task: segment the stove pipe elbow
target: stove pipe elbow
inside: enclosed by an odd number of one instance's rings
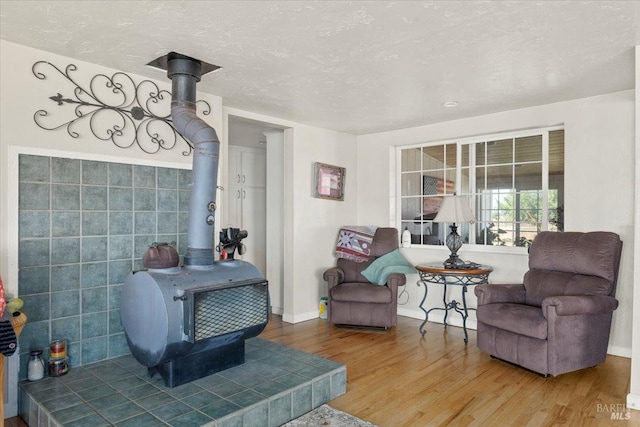
[[[172,92],[171,115],[174,127],[186,140],[190,141],[193,147],[192,185],[189,209],[189,221],[187,241],[187,248],[184,259],[186,265],[213,265],[214,215],[215,217],[217,181],[220,142],[215,129],[197,116],[195,102],[195,92],[196,83],[200,80],[201,66],[200,61],[179,55],[169,59],[167,73],[172,82]]]

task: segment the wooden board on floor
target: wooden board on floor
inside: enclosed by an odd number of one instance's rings
[[[383,427],[465,426],[470,425],[548,426],[553,425],[590,426],[619,425],[622,421],[613,421],[611,412],[603,409],[605,405],[625,404],[630,382],[630,359],[610,355],[600,366],[546,379],[536,374],[489,357],[477,349],[475,331],[469,331],[469,345],[464,345],[462,328],[427,323],[427,333],[423,339],[418,330],[421,320],[399,317],[397,327],[385,332],[338,328],[323,320],[313,320],[297,324],[284,323],[274,315],[261,337],[334,360],[347,365],[347,393],[330,402],[331,406]],[[629,425],[640,425],[640,411],[630,411],[630,420],[622,423]]]

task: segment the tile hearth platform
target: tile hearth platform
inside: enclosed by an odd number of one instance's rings
[[[146,368],[129,355],[72,368],[67,375],[33,382],[24,381],[19,384],[19,414],[30,427],[45,426],[95,427],[108,426],[173,426],[195,427],[278,426],[298,417],[346,392],[346,365],[258,338],[246,340],[245,364],[172,388],[165,387],[160,375],[149,376]]]

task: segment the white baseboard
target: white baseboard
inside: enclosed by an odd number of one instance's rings
[[[398,307],[398,315],[417,319],[424,320],[425,316],[424,312],[418,310],[414,310]],[[447,324],[456,327],[463,327],[462,318],[458,313],[450,311],[447,320]],[[429,322],[444,324],[444,312],[437,311],[429,314]],[[477,330],[477,323],[475,319],[468,318],[466,324],[467,330]]]
[[[615,345],[609,345],[607,349],[607,354],[617,356],[628,358],[631,358],[632,355],[631,348]],[[638,408],[640,409],[640,405]]]
[[[312,319],[319,318],[319,311],[315,310],[310,312],[292,315],[293,314],[288,314],[282,313],[282,320],[287,323],[291,323],[293,324],[310,320]]]
[[[630,393],[627,395],[627,399],[626,404],[627,408],[636,410],[640,410],[640,395]]]
[[[283,315],[284,310],[282,309],[284,308],[272,306],[271,308],[271,312],[274,314],[279,315]]]
[[[398,315],[402,316],[416,319],[420,320],[424,320],[425,316],[423,312],[416,310],[409,309],[402,307],[398,307],[397,312]]]

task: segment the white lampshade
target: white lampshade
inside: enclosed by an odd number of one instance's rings
[[[438,212],[433,221],[441,223],[474,223],[476,220],[471,210],[468,198],[467,196],[452,195],[454,196],[445,196]]]

